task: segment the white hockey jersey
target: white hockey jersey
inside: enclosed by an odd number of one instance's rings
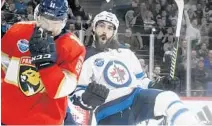
[[[192,120],[187,124],[197,124],[196,120],[192,114],[188,112],[188,110],[180,100],[178,96],[174,93],[170,91],[154,90],[143,90],[141,93],[141,88],[148,88],[151,83],[151,80],[147,78],[146,74],[144,73],[138,60],[134,53],[128,49],[122,49],[114,50],[110,49],[104,52],[98,52],[93,48],[88,48],[87,50],[86,59],[83,65],[81,73],[79,79],[78,83],[78,87],[75,92],[75,95],[81,96],[84,91],[86,86],[90,83],[94,81],[99,84],[103,85],[110,89],[109,94],[104,104],[96,108],[93,113],[94,118],[92,118],[92,124],[98,124],[99,122],[107,117],[120,112],[121,117],[123,110],[127,109],[131,110],[131,105],[138,106],[143,109],[136,109],[141,112],[134,115],[136,118],[140,115],[139,120],[143,121],[150,118],[164,116],[168,116],[167,120],[169,121],[170,125],[177,124],[188,123],[184,120]],[[108,124],[114,124],[117,122],[108,122]],[[128,124],[128,117],[124,123]],[[135,103],[134,100],[138,100],[139,104]],[[136,98],[139,94],[144,96]],[[150,109],[149,112],[142,110],[147,110]],[[82,103],[84,107],[85,104]],[[73,108],[70,107],[72,111]],[[131,111],[135,111],[135,109]],[[134,112],[131,114],[135,114]]]
[[[86,59],[87,58],[84,63],[82,69],[79,79],[78,83],[79,87],[83,87],[94,81],[105,86],[110,89],[110,90],[107,100],[106,98],[106,102],[119,98],[128,94],[132,92],[132,91],[135,87],[139,86],[143,88],[147,88],[151,81],[147,78],[147,76],[143,71],[142,69],[139,61],[135,55],[131,50],[127,49],[109,49],[108,51],[95,53],[95,48],[88,48],[87,53]],[[91,55],[90,57],[88,56]]]

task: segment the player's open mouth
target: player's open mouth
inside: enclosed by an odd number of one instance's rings
[[[105,36],[101,36],[101,38],[103,41],[106,40],[107,37]]]

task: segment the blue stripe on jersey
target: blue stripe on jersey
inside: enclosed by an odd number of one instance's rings
[[[188,111],[188,109],[186,108],[182,108],[180,109],[175,113],[171,119],[171,120],[170,124],[171,122],[170,126],[174,126],[174,123],[177,118],[182,114]]]
[[[83,85],[78,85],[75,90],[74,93],[81,90],[86,90],[87,86]]]
[[[77,88],[86,89],[88,87],[85,85],[77,85]]]
[[[134,92],[129,95],[128,94],[126,98],[120,98],[123,100],[117,99],[115,100],[108,103],[107,103],[100,108],[100,109],[96,111],[97,115],[96,113],[96,119],[97,123],[101,120],[109,116],[119,112],[127,108],[131,105],[132,105],[134,99],[139,93],[141,89],[142,88],[136,88]]]
[[[137,79],[142,78],[145,74],[146,73],[142,72],[140,73],[139,73],[135,75]]]
[[[177,100],[172,102],[168,105],[167,109],[168,109],[173,105],[177,103],[179,103],[183,104],[181,101]]]

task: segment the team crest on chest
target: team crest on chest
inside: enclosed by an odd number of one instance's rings
[[[129,85],[132,81],[132,79],[128,69],[126,66],[126,65],[119,61],[113,60],[115,61],[109,61],[104,70],[104,78],[107,83],[112,86],[117,88],[121,87],[125,87]]]
[[[19,86],[22,92],[27,96],[31,96],[43,90],[44,87],[41,81],[40,76],[40,75],[36,69],[31,63],[31,57],[22,57],[20,60],[19,77]]]
[[[20,52],[24,53],[28,51],[29,49],[29,41],[25,39],[20,39],[19,41],[18,39],[17,45]]]

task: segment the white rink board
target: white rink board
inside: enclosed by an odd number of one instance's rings
[[[211,113],[212,111],[212,97],[206,97],[208,98],[204,97],[199,98],[191,97],[188,98],[184,97],[186,98],[181,98],[186,106],[190,110],[195,114],[197,114],[197,113],[202,111],[203,112],[202,108],[206,106],[208,106],[208,107]],[[143,122],[140,124],[137,125],[139,126],[145,126],[158,125],[162,120],[162,119],[160,120],[149,120],[148,124],[145,123],[147,122]],[[197,118],[199,117],[197,116],[196,116]],[[207,121],[209,121],[208,118]],[[212,120],[211,118],[210,120]]]
[[[199,112],[203,112],[204,113],[202,109],[204,106],[208,106],[210,112],[212,112],[212,97],[208,98],[210,97],[205,98],[207,97],[195,98],[197,97],[188,97],[184,98],[181,98],[189,110],[190,109],[195,115]],[[80,109],[80,107],[78,107],[74,106],[71,102],[69,102],[69,106],[72,111],[72,115],[74,115],[75,122],[76,121],[84,125],[87,125],[88,123],[89,117],[89,113],[84,110]],[[163,119],[159,120],[149,120],[147,125],[145,121],[140,123],[140,124],[136,125],[139,126],[156,126],[164,120]],[[212,118],[208,120],[207,118],[207,121],[211,122],[212,122],[212,120]],[[197,116],[196,116],[197,118],[199,117]],[[210,120],[211,120],[211,121],[209,121]]]

